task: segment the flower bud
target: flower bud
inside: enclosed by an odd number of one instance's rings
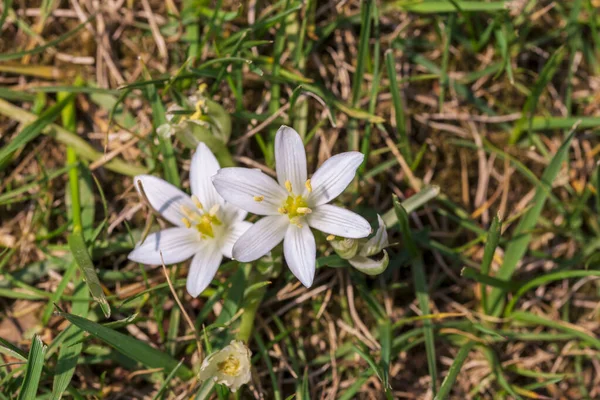
[[[384,248],[388,246],[388,237],[385,225],[383,220],[379,214],[378,219],[379,226],[377,231],[375,235],[366,242],[360,251],[360,255],[368,257],[375,255],[381,252]]]
[[[383,258],[380,260],[374,260],[370,258],[360,255],[358,255],[349,260],[348,260],[351,265],[358,270],[363,273],[369,275],[376,275],[380,274],[386,270],[388,266],[389,262],[389,257],[387,251],[383,250]]]
[[[359,244],[358,240],[346,238],[334,239],[329,242],[334,250],[341,258],[346,259],[350,259],[356,255],[358,250],[358,246]]]

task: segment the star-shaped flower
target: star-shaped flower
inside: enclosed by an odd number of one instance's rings
[[[371,231],[369,223],[362,217],[355,213],[328,203],[342,193],[354,178],[356,170],[365,157],[360,152],[347,152],[336,155],[325,161],[310,179],[307,178],[306,154],[301,138],[295,130],[283,125],[277,132],[275,143],[275,158],[278,182],[257,169],[237,168],[222,168],[213,179],[216,190],[225,200],[247,211],[266,217],[257,222],[239,238],[233,248],[233,258],[246,263],[255,260],[266,254],[283,240],[284,256],[293,274],[308,288],[312,285],[315,272],[316,250],[315,240],[310,227],[329,234],[350,238],[362,238],[368,236]]]
[[[161,251],[165,264],[175,264],[192,257],[186,286],[189,294],[196,297],[210,284],[224,256],[231,259],[233,243],[253,224],[243,221],[247,213],[224,201],[214,188],[211,177],[216,174],[220,167],[214,155],[204,143],[200,143],[192,160],[190,173],[191,197],[164,180],[150,175],[141,175],[134,178],[136,189],[145,195],[152,207],[164,218],[176,226],[151,234],[130,253],[128,258],[133,261],[153,265],[161,265]]]

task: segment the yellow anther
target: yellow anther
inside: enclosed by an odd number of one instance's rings
[[[201,83],[198,87],[198,93],[202,94],[203,93],[205,92],[207,88],[207,84],[205,83]]]
[[[300,214],[309,214],[313,211],[310,208],[306,207],[298,207],[296,210],[297,213]]]
[[[224,361],[217,363],[217,369],[221,372],[227,375],[232,376],[237,376],[239,372],[241,365],[240,360],[236,358],[232,355],[229,355],[227,359]]]
[[[286,208],[282,207],[280,207],[279,209],[278,207],[278,212],[282,214],[287,214],[288,212]]]
[[[181,218],[181,220],[187,228],[191,228],[191,223],[188,219],[184,217],[185,218]]]
[[[255,196],[253,197],[254,201],[258,202],[262,202],[264,200],[264,196],[260,195],[261,196]]]
[[[333,241],[335,239],[335,235],[331,234],[327,236],[326,239],[328,241]]]
[[[193,221],[193,220],[197,219],[197,213],[188,207],[184,205],[181,205],[180,209],[182,212],[188,219]]]
[[[203,205],[195,194],[191,198],[195,205],[198,209],[202,210],[204,209]]]
[[[305,186],[306,188],[309,193],[312,192],[311,180],[309,179],[305,182]]]
[[[285,186],[286,190],[290,193],[292,193],[292,185],[290,181],[288,180],[286,180],[284,184],[285,184]]]

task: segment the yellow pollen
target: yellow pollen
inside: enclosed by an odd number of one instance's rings
[[[217,363],[217,367],[219,371],[227,375],[232,376],[238,376],[240,369],[240,360],[236,358],[232,355],[229,355],[227,359],[221,362]]]
[[[305,182],[305,186],[306,188],[309,193],[312,192],[311,180],[309,179]]]
[[[260,195],[261,196],[255,196],[253,197],[254,201],[258,202],[262,202],[264,200],[264,196]]]
[[[209,213],[202,213],[199,211],[192,210],[185,206],[181,206],[181,211],[186,216],[181,219],[187,228],[196,228],[203,238],[208,237],[214,238],[214,232],[213,227],[214,225],[218,226],[222,224],[222,223],[216,215],[219,209],[219,205],[214,205]]]
[[[188,118],[193,120],[197,120],[201,119],[204,113],[203,110],[205,104],[205,100],[203,99],[199,99],[195,106],[195,112]]]
[[[331,234],[327,236],[326,239],[328,241],[333,241],[335,239],[335,235]]]
[[[296,211],[300,214],[309,214],[313,211],[310,208],[306,207],[298,207]]]
[[[195,205],[198,209],[202,210],[204,209],[203,205],[195,194],[191,198]]]
[[[290,193],[292,193],[292,185],[290,181],[288,180],[285,181],[285,186],[286,190]]]

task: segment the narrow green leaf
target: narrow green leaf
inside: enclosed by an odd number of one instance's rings
[[[80,328],[106,343],[121,353],[139,362],[149,368],[162,368],[165,373],[169,373],[178,366],[178,361],[172,358],[167,354],[156,349],[141,341],[81,317],[66,313],[59,313],[70,322]],[[187,380],[193,377],[193,372],[183,365],[177,371],[176,375],[182,379]]]
[[[447,398],[454,384],[463,364],[467,357],[469,353],[475,344],[473,341],[469,341],[461,347],[452,364],[450,367],[447,375],[444,379],[434,400],[442,400]]]
[[[79,356],[83,348],[83,344],[84,332],[78,326],[72,325],[67,328],[65,341],[61,345],[55,370],[52,393],[52,399],[57,400],[61,399],[63,394],[67,389],[76,369]],[[75,301],[72,306],[72,312],[76,315],[83,317],[87,316],[89,309],[89,301]],[[73,296],[89,299],[90,294],[84,282],[80,279]]]
[[[508,281],[512,276],[518,263],[525,254],[527,250],[532,237],[531,232],[535,226],[543,209],[552,187],[552,183],[560,170],[562,164],[567,157],[571,141],[576,133],[573,131],[562,144],[543,173],[541,179],[541,184],[537,189],[531,203],[531,208],[524,214],[514,232],[513,238],[509,243],[506,249],[502,266],[496,274],[496,278]],[[490,314],[496,316],[501,315],[504,304],[504,291],[496,288],[491,291],[488,302]]]
[[[32,341],[31,349],[28,357],[25,375],[20,391],[18,399],[21,400],[32,400],[36,398],[36,396],[41,375],[44,364],[44,357],[47,347],[36,334]]]
[[[53,122],[60,114],[63,108],[68,105],[74,95],[70,95],[57,103],[45,111],[32,123],[28,125],[12,140],[6,145],[0,149],[0,163],[13,152],[29,143],[42,133],[43,129]]]
[[[404,243],[411,257],[411,262],[413,281],[419,306],[424,316],[430,314],[429,299],[427,280],[422,255],[415,243],[410,229],[408,215],[396,196],[393,196],[393,200],[394,208],[398,221],[399,228],[401,232]],[[425,344],[429,373],[431,378],[433,395],[435,395],[437,386],[437,370],[435,344],[433,327],[431,320],[423,320],[424,328]]]
[[[106,318],[109,318],[111,314],[110,306],[105,296],[84,240],[81,233],[75,232],[68,236],[68,243],[74,258],[83,273],[85,281],[93,298],[100,306]]]

